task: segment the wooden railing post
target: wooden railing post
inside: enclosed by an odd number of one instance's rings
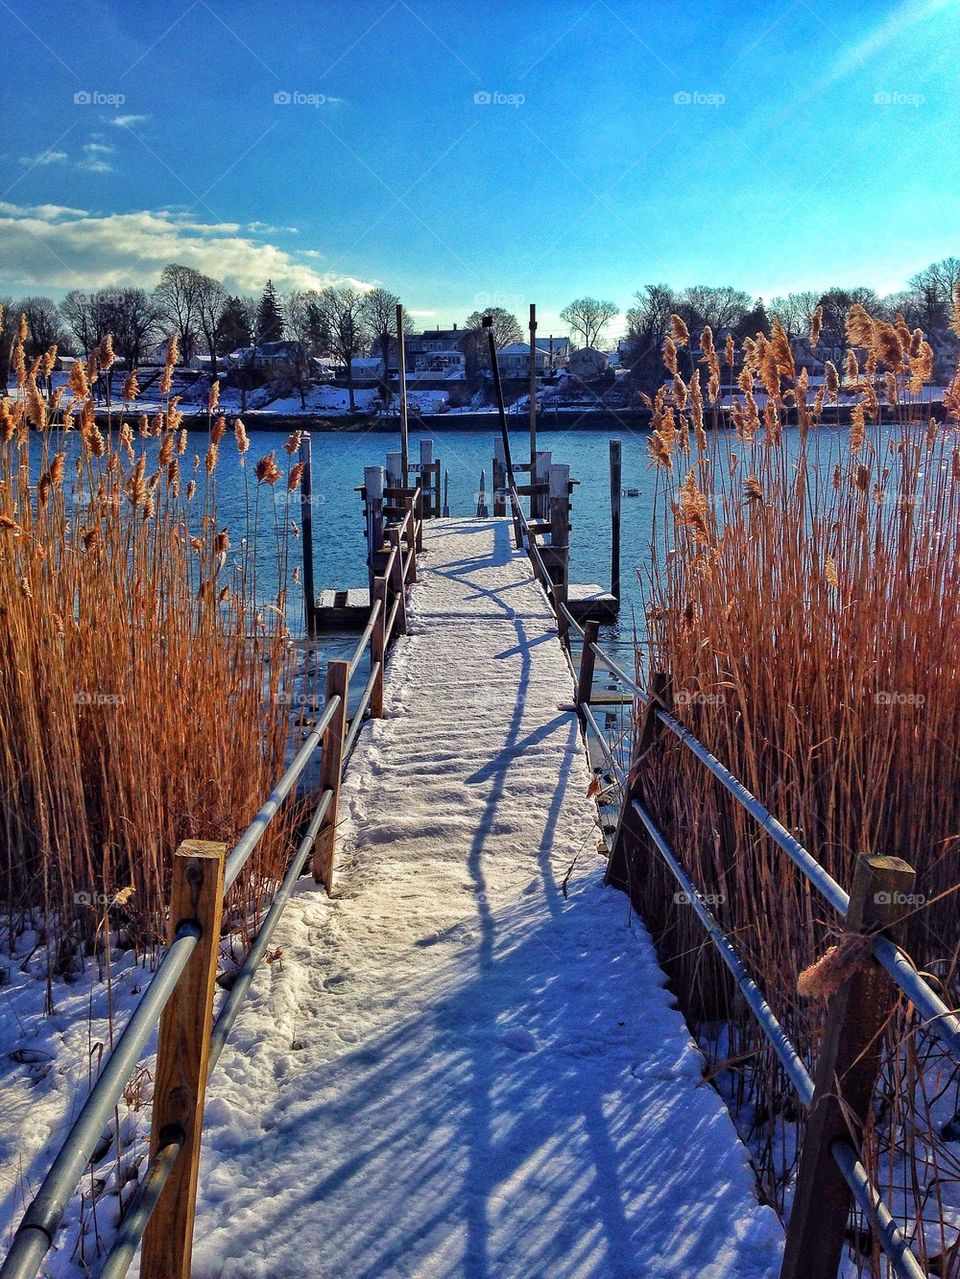
[[[498,437],[494,438],[494,454],[492,470],[493,500],[493,516],[502,517],[506,515],[506,497],[505,493],[507,485],[506,465],[504,458],[503,441]]]
[[[343,756],[349,683],[349,662],[344,660],[331,660],[328,665],[326,685],[326,701],[339,694],[341,701],[326,730],[323,739],[319,786],[321,795],[328,789],[332,791],[332,797],[317,836],[313,851],[312,868],[315,881],[324,884],[329,897],[333,895],[335,846]]]
[[[371,718],[379,718],[383,717],[385,660],[385,629],[387,617],[387,583],[385,578],[377,576],[374,580],[371,602],[373,608],[380,602],[380,612],[374,624],[371,639],[371,666],[379,664],[379,671],[374,681],[370,704]]]
[[[364,468],[365,506],[368,574],[371,592],[375,573],[375,561],[377,553],[382,549],[384,534],[384,468],[378,466]]]
[[[303,586],[305,605],[305,620],[308,636],[316,633],[317,611],[314,574],[314,557],[312,515],[313,500],[312,493],[312,450],[310,433],[306,432],[301,437],[299,448],[299,461],[303,467],[300,486],[301,502],[302,570]]]
[[[831,1154],[832,1143],[844,1137],[858,1147],[880,1068],[884,1029],[894,1002],[892,981],[868,952],[850,957],[849,975],[829,1001],[816,1070],[814,1098],[809,1112],[780,1279],[835,1279],[842,1254],[845,1229],[852,1199],[851,1190]],[[890,931],[908,910],[915,878],[914,869],[897,857],[859,855],[845,925],[845,939]]]
[[[391,528],[388,534],[391,546],[395,553],[390,582],[392,600],[399,600],[399,604],[396,623],[397,634],[407,634],[407,627],[404,573],[402,559],[402,548],[399,528]]]
[[[581,657],[577,690],[577,701],[578,709],[583,702],[588,704],[591,700],[596,657],[592,646],[598,642],[599,634],[599,623],[595,620],[586,620],[584,627],[583,647]]]
[[[417,562],[418,542],[416,524],[416,502],[414,497],[404,498],[404,506],[406,514],[406,538],[410,561],[410,575],[408,580],[412,584],[417,583]]]
[[[638,735],[635,757],[624,788],[623,799],[605,876],[605,882],[630,892],[630,848],[639,846],[644,836],[644,829],[633,808],[633,800],[643,798],[640,780],[640,760],[655,744],[663,732],[663,727],[655,713],[657,705],[669,710],[672,705],[671,681],[668,673],[652,672],[650,679],[650,699],[645,707]]]
[[[160,1019],[152,1114],[151,1157],[173,1136],[182,1136],[182,1147],[144,1233],[140,1274],[145,1279],[189,1279],[191,1264],[205,1092],[224,893],[225,844],[200,841],[184,841],[174,855],[168,937],[171,942],[181,921],[196,921],[203,932]]]

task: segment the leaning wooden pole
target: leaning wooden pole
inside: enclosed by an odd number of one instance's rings
[[[491,316],[484,316],[482,323],[487,335],[489,356],[498,411],[507,474],[508,484],[512,486],[514,482],[514,474],[504,400],[495,340],[493,332]]]
[[[610,457],[611,542],[611,583],[610,592],[619,602],[621,594],[620,571],[621,517],[622,479],[622,440],[612,438],[609,443]]]
[[[537,442],[537,386],[536,341],[537,322],[536,317],[536,304],[531,303],[529,310],[529,424],[530,446],[530,477],[533,484],[536,468]],[[533,495],[531,495],[531,516],[533,513]]]
[[[398,346],[399,398],[402,466],[401,486],[405,487],[408,483],[409,473],[408,415],[406,377],[406,359],[404,335],[403,306],[398,303],[396,307],[397,340]]]
[[[299,460],[303,467],[300,484],[301,504],[301,528],[303,564],[302,571],[306,629],[309,636],[315,634],[317,617],[314,571],[312,518],[312,447],[311,436],[308,431],[302,435],[299,448]]]

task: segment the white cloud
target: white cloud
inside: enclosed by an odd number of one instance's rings
[[[19,163],[29,166],[43,166],[51,164],[65,162],[68,158],[67,152],[62,151],[45,150],[39,153],[35,156],[23,156],[19,157]]]
[[[128,128],[135,125],[147,122],[151,117],[145,114],[122,114],[105,121],[115,127]]]
[[[348,283],[361,288],[371,287],[368,283],[335,271],[320,272],[304,260],[305,254],[291,254],[270,243],[253,240],[246,229],[232,223],[209,224],[166,210],[103,214],[54,205],[21,206],[0,201],[0,279],[9,288],[90,288],[135,284],[150,288],[156,283],[164,265],[177,261],[223,280],[227,288],[236,292],[258,292],[269,277],[280,290],[322,288],[333,283]]]
[[[84,152],[92,154],[96,153],[103,154],[109,154],[113,152],[115,148],[113,146],[97,142],[90,142],[84,144],[82,148]]]
[[[76,163],[76,167],[85,171],[97,173],[110,173],[115,171],[113,165],[105,158],[114,152],[113,146],[95,142],[83,144],[81,157]]]

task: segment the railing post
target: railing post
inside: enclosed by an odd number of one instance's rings
[[[371,718],[379,718],[383,717],[385,661],[386,654],[385,641],[385,631],[387,616],[387,583],[385,578],[377,576],[374,580],[371,602],[373,608],[379,600],[380,606],[380,613],[374,624],[371,640],[371,665],[379,664],[379,671],[374,681],[370,704]]]
[[[419,448],[420,458],[420,479],[422,512],[425,518],[440,512],[433,510],[434,504],[432,497],[432,478],[434,469],[433,454],[433,439],[421,439]],[[439,507],[439,501],[435,504]]]
[[[892,982],[865,948],[850,958],[847,978],[829,1000],[816,1070],[815,1091],[808,1118],[780,1279],[835,1279],[842,1254],[845,1228],[852,1198],[849,1187],[830,1151],[835,1140],[846,1137],[858,1149],[881,1063],[883,1031],[893,1004]],[[880,931],[889,932],[907,911],[915,877],[914,869],[897,857],[860,855],[857,860],[843,940],[860,938]]]
[[[398,528],[391,528],[389,532],[390,545],[395,552],[390,584],[392,597],[399,600],[396,625],[398,634],[407,634],[407,627],[404,573],[402,559],[402,549],[400,533]]]
[[[326,701],[339,694],[341,701],[324,734],[320,775],[320,795],[329,789],[333,794],[317,836],[313,851],[312,868],[315,881],[324,884],[329,897],[333,892],[336,830],[337,826],[339,797],[342,769],[349,681],[349,662],[344,660],[331,660],[328,665],[326,684]]]
[[[182,1137],[182,1147],[144,1233],[140,1274],[145,1279],[189,1279],[191,1262],[205,1092],[224,893],[225,844],[200,841],[184,841],[174,855],[168,937],[172,943],[178,925],[185,920],[197,921],[203,932],[160,1019],[152,1114],[151,1157],[173,1137]]]
[[[383,547],[384,529],[384,517],[383,513],[384,497],[384,468],[379,466],[364,468],[364,480],[368,575],[371,592],[375,573],[375,555]]]
[[[540,451],[537,455],[535,479],[537,483],[548,484],[550,468],[552,463],[552,451]],[[531,513],[534,518],[546,518],[549,511],[549,501],[548,494],[534,494],[531,500]]]
[[[578,711],[582,703],[589,703],[591,699],[596,659],[593,645],[598,642],[599,634],[599,623],[595,620],[586,620],[584,627],[583,647],[581,655],[577,692],[577,699]]]
[[[507,484],[506,469],[504,457],[503,442],[498,436],[494,438],[494,454],[492,470],[493,502],[493,513],[495,517],[502,517],[506,515],[506,503],[505,492]]]
[[[410,565],[409,583],[414,585],[417,581],[417,547],[415,499],[411,497],[403,499],[406,513],[406,536]]]
[[[635,756],[624,788],[623,799],[605,876],[606,883],[631,892],[629,848],[641,842],[644,836],[644,829],[633,808],[633,800],[643,798],[640,780],[640,760],[655,744],[664,730],[655,712],[658,705],[670,711],[672,704],[671,681],[668,673],[652,671],[650,679],[650,698],[644,710],[637,739]]]

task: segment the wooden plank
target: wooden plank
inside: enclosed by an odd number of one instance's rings
[[[182,1148],[144,1233],[140,1274],[145,1279],[189,1279],[190,1273],[209,1046],[223,904],[226,844],[203,841],[184,841],[174,854],[168,937],[172,943],[179,923],[195,919],[203,932],[160,1019],[151,1129],[151,1158],[172,1135],[183,1133]]]

